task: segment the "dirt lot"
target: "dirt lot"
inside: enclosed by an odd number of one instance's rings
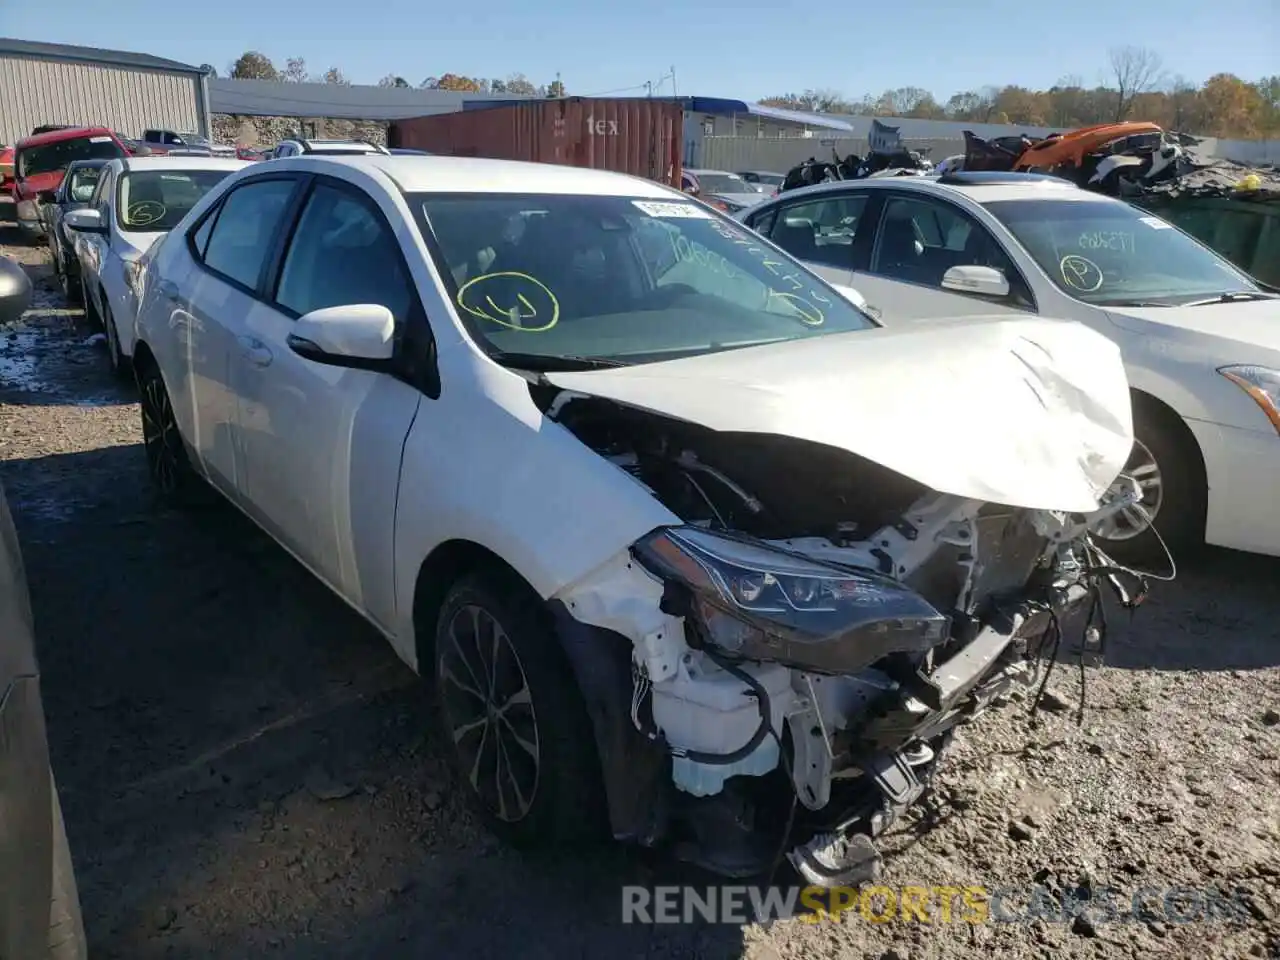
[[[840,923],[781,922],[770,925],[621,925],[619,886],[668,877],[668,866],[613,848],[588,858],[527,858],[499,849],[462,807],[428,735],[426,707],[413,677],[374,633],[230,508],[178,515],[157,510],[147,490],[135,397],[111,378],[103,345],[52,289],[46,251],[19,243],[12,229],[0,223],[0,252],[25,262],[37,286],[37,303],[20,328],[0,332],[0,468],[22,537],[35,606],[55,769],[60,780],[93,954],[98,957],[426,956],[801,958],[1278,957],[1280,946],[1280,562],[1213,550],[1154,595],[1132,623],[1118,619],[1106,668],[1088,670],[1085,724],[1074,723],[1080,680],[1073,665],[1055,672],[1050,708],[1033,727],[1025,703],[1011,702],[966,731],[945,774],[936,818],[901,827],[890,839],[886,881],[893,885],[1018,888],[1003,899],[1024,918],[1032,884],[1054,895],[1115,887],[1126,910],[1135,890],[1155,888],[1151,916],[1131,922],[1041,918],[1011,922],[870,922],[855,911]],[[1200,922],[1192,892],[1161,906],[1167,887],[1231,892],[1241,904],[1238,922]]]

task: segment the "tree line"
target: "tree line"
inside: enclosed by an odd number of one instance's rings
[[[800,111],[848,115],[931,119],[1069,129],[1074,127],[1127,120],[1151,121],[1167,129],[1200,135],[1236,139],[1267,139],[1280,136],[1280,74],[1251,83],[1231,73],[1218,73],[1199,86],[1180,76],[1166,74],[1157,55],[1143,48],[1125,47],[1110,51],[1106,80],[1090,87],[1078,76],[1066,76],[1048,90],[1035,90],[1015,84],[958,92],[941,103],[930,91],[917,87],[904,87],[852,100],[835,91],[810,89],[767,98],[760,103]]]
[[[536,85],[521,73],[513,73],[504,79],[492,78],[476,78],[451,72],[425,78],[416,87],[420,89],[432,89],[500,95],[562,97],[566,95],[564,86],[558,77],[548,84]],[[292,82],[307,82],[349,85],[349,81],[338,67],[331,67],[319,74],[311,74],[304,59],[300,57],[287,59],[283,68],[277,67],[269,57],[258,51],[246,51],[228,67],[228,76],[232,78]],[[388,74],[379,81],[378,86],[394,88],[415,88],[413,84],[400,75]]]

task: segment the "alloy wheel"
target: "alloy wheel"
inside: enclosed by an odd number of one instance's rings
[[[167,392],[159,375],[153,374],[142,383],[141,408],[144,446],[152,479],[162,493],[169,494],[177,490],[180,470],[179,446],[181,442]]]
[[[1148,530],[1159,513],[1164,501],[1163,477],[1158,462],[1148,447],[1140,440],[1136,440],[1122,474],[1133,477],[1138,484],[1143,496],[1140,505],[1132,505],[1100,522],[1095,526],[1093,533],[1102,539],[1115,542],[1129,540],[1139,536]]]
[[[467,605],[457,610],[440,641],[444,646],[439,655],[439,686],[448,734],[460,760],[461,770],[487,809],[500,820],[516,824],[528,815],[540,783],[541,742],[528,681],[514,645],[497,619],[481,606]]]

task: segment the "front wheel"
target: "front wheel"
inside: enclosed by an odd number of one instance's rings
[[[1135,411],[1134,423],[1135,439],[1133,449],[1122,473],[1135,478],[1144,496],[1140,505],[1126,509],[1097,525],[1091,533],[1101,548],[1116,560],[1137,565],[1155,564],[1159,567],[1167,562],[1160,544],[1161,538],[1176,559],[1203,539],[1205,489],[1196,454],[1177,430],[1163,418]]]
[[[435,683],[443,737],[461,784],[494,833],[516,846],[589,840],[602,834],[603,791],[592,726],[566,658],[530,589],[512,577],[488,575],[464,578],[451,588],[439,613],[435,637]]]

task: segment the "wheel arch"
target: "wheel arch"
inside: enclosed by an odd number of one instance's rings
[[[1166,403],[1153,395],[1137,388],[1130,388],[1135,424],[1140,419],[1146,419],[1169,431],[1188,456],[1187,468],[1191,470],[1199,492],[1197,524],[1202,536],[1205,528],[1208,489],[1207,470],[1203,453],[1195,436],[1181,415]]]
[[[417,673],[426,681],[434,674],[436,620],[451,587],[464,577],[486,573],[525,588],[543,614],[543,623],[567,659],[577,690],[590,718],[605,792],[611,829],[616,838],[650,843],[662,832],[665,810],[660,801],[664,784],[669,781],[670,758],[661,744],[645,739],[630,721],[632,643],[620,634],[575,620],[560,600],[545,601],[522,574],[495,552],[472,540],[454,539],[440,544],[422,561],[415,581],[412,614]]]

